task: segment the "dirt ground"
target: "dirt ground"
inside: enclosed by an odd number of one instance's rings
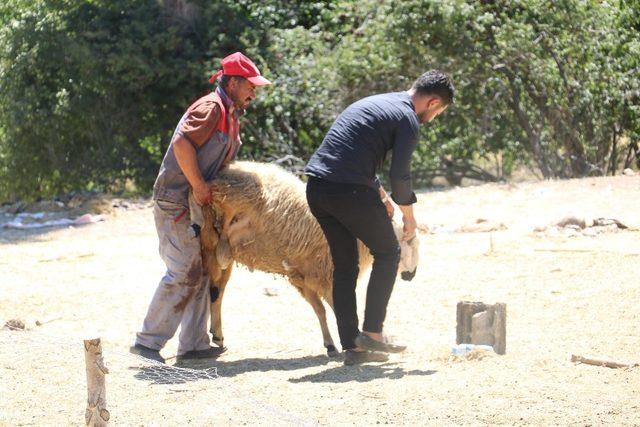
[[[86,226],[29,231],[0,229],[0,323],[16,317],[25,321],[26,331],[0,331],[0,425],[83,425],[86,399],[82,338],[102,337],[107,367],[107,400],[113,425],[344,425],[348,424],[447,425],[523,424],[544,425],[640,425],[640,368],[614,369],[570,363],[571,354],[595,356],[626,362],[640,362],[640,176],[512,184],[493,184],[418,194],[417,220],[433,231],[421,233],[421,258],[416,278],[409,283],[398,280],[389,306],[386,330],[410,344],[404,355],[392,355],[388,363],[345,368],[340,360],[325,357],[318,323],[310,306],[281,278],[237,268],[228,286],[223,307],[224,330],[228,352],[218,360],[191,366],[194,370],[167,369],[162,371],[127,354],[162,272],[150,207],[114,210],[104,222]],[[455,342],[456,302],[463,300],[507,303],[507,354],[460,358],[451,357],[451,347]],[[532,231],[555,222],[568,215],[614,218],[633,228],[596,234]],[[507,227],[493,232],[453,232],[456,228],[475,223],[480,217]],[[167,358],[175,354],[176,338],[162,352]],[[339,342],[333,316],[329,319],[335,341]],[[359,284],[361,310],[366,284]],[[266,296],[265,288],[276,289],[277,296]]]

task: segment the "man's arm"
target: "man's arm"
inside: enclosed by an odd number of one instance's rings
[[[190,110],[183,124],[172,142],[175,156],[179,166],[187,179],[193,190],[194,197],[197,204],[202,205],[209,203],[211,198],[211,188],[205,183],[198,165],[196,153],[196,147],[200,147],[206,143],[216,129],[220,116],[220,110],[218,105],[212,101],[208,101],[193,106]]]
[[[412,190],[411,159],[414,150],[417,144],[418,138],[417,129],[414,128],[408,118],[406,119],[397,127],[392,150],[392,157],[389,175],[392,193],[391,197],[396,204],[401,205],[408,205],[416,202],[416,197]]]
[[[193,145],[187,139],[182,136],[178,135],[173,142],[174,153],[179,166],[187,179],[193,190],[194,198],[199,205],[203,205],[209,203],[211,198],[211,194],[209,186],[205,183],[198,165],[196,155],[196,151]]]
[[[410,205],[398,205],[398,206],[402,213],[403,217],[403,240],[410,240],[415,236],[417,225],[414,214],[413,205],[409,204]],[[387,209],[387,213],[391,219],[394,213],[394,209],[389,196],[380,184],[379,190],[380,196]]]
[[[404,233],[403,240],[409,240],[415,236],[415,231],[417,227],[412,204],[416,202],[416,196],[412,190],[411,167],[411,156],[417,144],[418,135],[413,127],[410,123],[405,122],[397,130],[393,148],[393,154],[390,171],[390,178],[392,190],[392,197],[402,212],[403,218],[403,229]]]

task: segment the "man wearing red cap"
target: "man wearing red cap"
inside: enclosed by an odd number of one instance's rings
[[[192,359],[217,357],[225,348],[212,347],[207,329],[210,301],[216,294],[215,284],[211,284],[202,265],[200,249],[199,230],[192,231],[190,224],[193,218],[202,216],[199,207],[210,202],[212,189],[205,182],[212,180],[222,168],[234,159],[241,144],[239,133],[239,118],[255,96],[256,87],[270,85],[270,81],[263,77],[253,62],[239,51],[222,59],[222,69],[211,76],[209,82],[213,84],[219,79],[219,84],[215,91],[199,99],[190,106],[179,122],[163,160],[153,191],[155,224],[159,238],[159,251],[167,269],[156,290],[143,323],[142,331],[138,332],[131,352],[153,360],[165,362],[159,352],[181,324],[177,361]],[[191,189],[195,203],[189,209],[189,193]]]

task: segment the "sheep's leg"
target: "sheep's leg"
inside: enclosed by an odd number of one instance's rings
[[[302,295],[310,304],[313,308],[319,320],[322,332],[324,345],[327,350],[328,356],[333,357],[337,356],[339,354],[335,346],[328,327],[325,308],[318,294],[313,291],[305,289],[300,289]]]
[[[214,223],[219,236],[214,249],[217,262],[221,269],[227,269],[233,261],[233,257],[231,247],[229,240],[229,230],[232,223],[234,222],[236,215],[232,208],[220,204],[214,205],[217,216]]]
[[[201,245],[203,265],[205,267],[211,282],[210,287],[210,294],[211,304],[210,308],[211,324],[210,330],[213,336],[213,342],[221,348],[224,344],[221,316],[221,305],[225,287],[229,279],[232,269],[231,263],[225,269],[221,266],[216,255],[216,251],[223,240],[219,234],[215,225],[222,221],[219,214],[214,207],[208,206],[203,209],[203,222],[201,236]]]
[[[331,291],[329,294],[325,296],[325,300],[331,309],[331,310],[335,312],[333,301],[333,296]]]
[[[223,295],[232,270],[232,263],[228,268],[221,271],[221,275],[217,281],[211,283],[210,291],[211,303],[211,324],[210,331],[212,334],[212,339],[215,344],[220,347],[224,347],[224,338],[222,330],[221,307]]]
[[[201,247],[203,255],[203,261],[205,261],[204,256],[205,253],[215,251],[215,249],[218,244],[220,236],[216,228],[216,223],[219,219],[214,207],[210,205],[201,207],[202,220],[200,237]],[[202,264],[206,266],[206,261]]]
[[[217,264],[223,269],[230,268],[233,261],[233,258],[230,244],[227,236],[221,235],[215,249],[215,256]]]

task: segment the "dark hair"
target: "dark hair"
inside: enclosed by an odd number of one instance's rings
[[[239,79],[243,79],[245,78],[241,76],[229,75],[224,75],[223,73],[219,79],[219,85],[224,89],[226,89],[228,85],[232,78]]]
[[[411,88],[421,95],[435,95],[439,97],[445,105],[453,104],[455,89],[450,77],[446,74],[438,70],[430,70],[421,75],[418,79],[416,79]]]

